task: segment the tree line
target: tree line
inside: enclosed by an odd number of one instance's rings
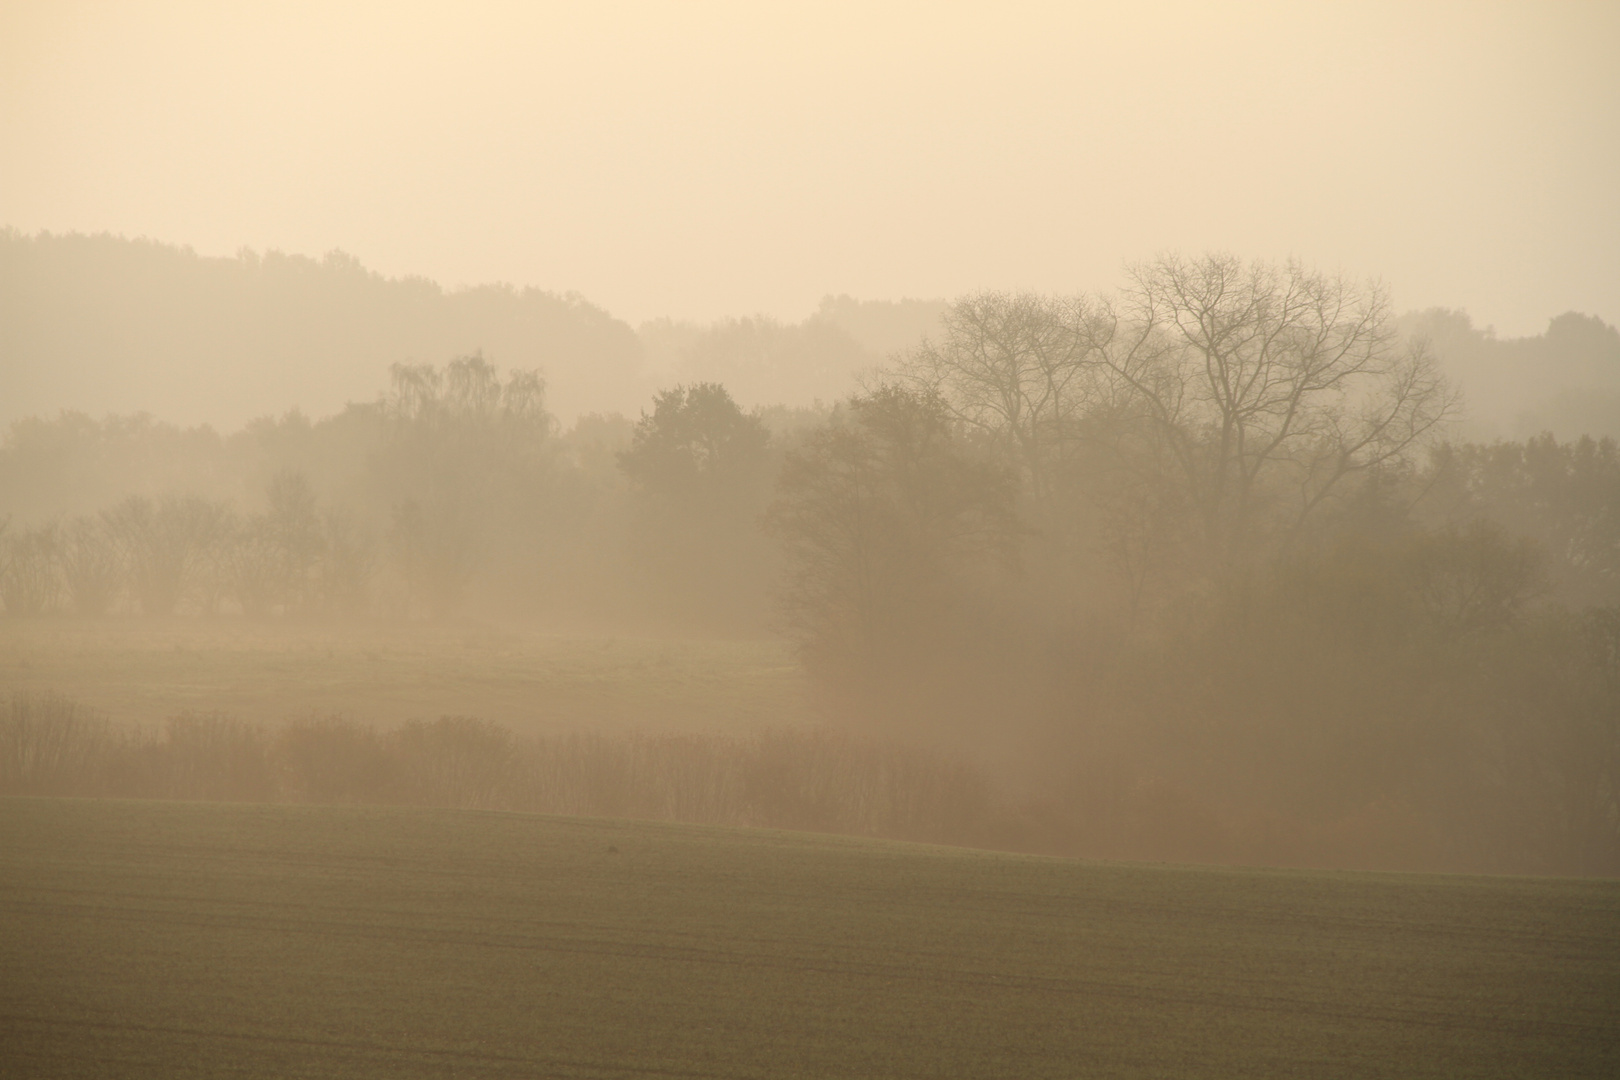
[[[1039,787],[1094,852],[1185,858],[1296,858],[1357,843],[1417,865],[1546,872],[1620,872],[1620,453],[1612,441],[1449,442],[1459,402],[1423,342],[1400,334],[1384,292],[1300,266],[1212,256],[1141,264],[1112,295],[973,294],[950,305],[936,333],[895,357],[862,391],[830,407],[743,410],[716,381],[662,390],[638,420],[594,414],[562,432],[547,412],[538,372],[501,373],[482,357],[394,368],[387,396],[323,421],[264,421],[229,439],[73,417],[15,425],[0,454],[0,478],[93,475],[124,445],[167,445],[147,473],[189,477],[192,493],[137,494],[5,534],[0,597],[16,615],[52,609],[225,612],[266,618],[368,610],[434,619],[478,610],[792,636],[828,716],[890,736],[945,741]]]

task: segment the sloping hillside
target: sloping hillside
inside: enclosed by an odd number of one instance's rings
[[[386,279],[338,252],[319,260],[273,252],[224,258],[201,257],[189,248],[103,236],[0,233],[0,426],[22,417],[68,409],[93,414],[147,412],[180,424],[212,423],[229,431],[251,419],[298,409],[316,417],[337,413],[347,402],[375,400],[395,362],[435,363],[479,351],[505,369],[541,368],[550,385],[550,407],[560,416],[605,409],[629,410],[640,398],[641,346],[632,328],[579,297],[492,285],[449,291],[426,279]]]

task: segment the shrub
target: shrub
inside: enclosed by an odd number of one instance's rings
[[[107,719],[58,695],[12,694],[0,714],[0,793],[20,795],[65,795],[95,793],[114,745]]]

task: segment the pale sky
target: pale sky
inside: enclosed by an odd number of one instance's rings
[[[874,299],[946,297],[985,287],[1067,291],[1115,286],[1123,263],[1163,251],[1220,249],[1382,278],[1400,308],[1459,306],[1505,335],[1540,333],[1549,316],[1574,308],[1620,323],[1620,3],[950,4],[933,3],[199,4],[7,0],[0,8],[0,223],[25,231],[104,231],[189,245],[205,255],[271,249],[315,255],[339,248],[387,275],[421,274],[451,285],[501,281],[581,294],[631,322],[660,315],[702,319],[759,312],[800,319],[828,292]]]

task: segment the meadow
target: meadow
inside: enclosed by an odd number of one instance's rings
[[[1087,862],[778,831],[434,809],[0,798],[0,1060],[20,1076],[1094,1077],[1597,1077],[1620,1073],[1620,882],[1265,870]]]
[[[470,623],[443,625],[373,621],[333,623],[207,618],[152,619],[129,617],[81,618],[0,619],[0,686],[15,692],[62,693],[118,722],[154,724],[181,713],[219,713],[253,723],[272,723],[313,714],[387,725],[445,715],[476,716],[527,733],[590,730],[724,733],[805,724],[811,712],[805,680],[789,645],[777,639],[716,640],[551,632],[523,627]]]

